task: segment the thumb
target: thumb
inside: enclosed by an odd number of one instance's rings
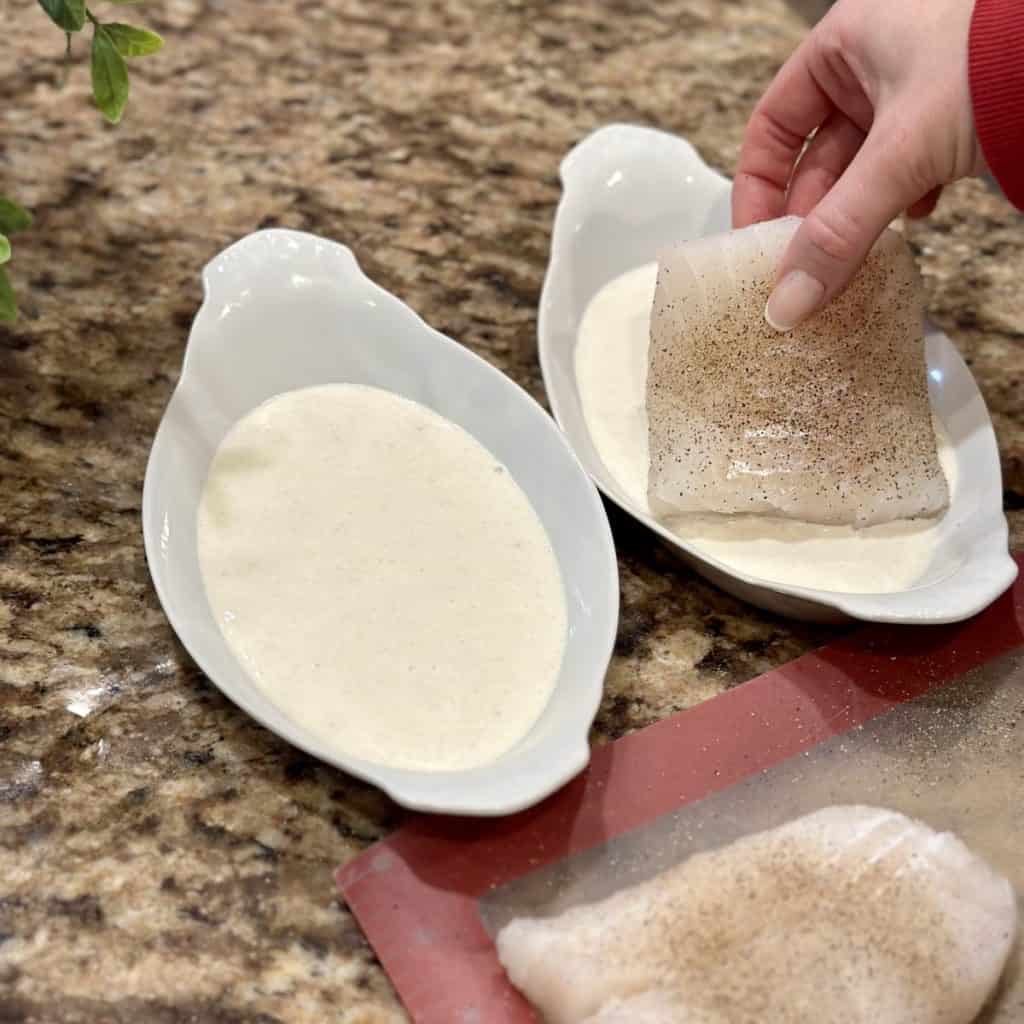
[[[929,191],[931,186],[913,171],[913,160],[900,157],[906,150],[892,141],[898,134],[880,131],[877,124],[837,182],[805,218],[790,243],[780,263],[775,286],[766,306],[765,317],[771,326],[783,332],[792,329],[843,290],[857,272],[872,247],[889,223]]]

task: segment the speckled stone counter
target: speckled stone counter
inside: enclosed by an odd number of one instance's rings
[[[225,244],[262,225],[296,226],[348,242],[371,277],[541,397],[533,333],[562,153],[586,132],[610,120],[642,121],[688,134],[712,165],[731,168],[750,106],[803,29],[781,0],[623,0],[617,3],[465,0],[206,3],[178,0],[117,9],[123,20],[143,20],[167,36],[166,53],[135,65],[132,100],[123,126],[107,130],[88,104],[83,40],[68,87],[58,92],[60,36],[30,0],[15,0],[1,14],[5,47],[0,77],[0,186],[36,211],[35,229],[18,239],[12,269],[24,317],[0,342],[0,1021],[40,1024],[272,1024],[276,1022],[367,1024],[405,1019],[387,980],[332,887],[332,869],[395,826],[401,815],[380,794],[301,755],[244,717],[207,682],[176,643],[149,584],[140,532],[141,483],[150,439],[176,379],[190,320],[200,300],[199,268]],[[719,594],[655,548],[646,532],[615,514],[624,601],[619,643],[594,736],[597,743],[718,693],[825,640],[826,631],[772,619]],[[912,230],[927,280],[931,313],[967,354],[990,403],[1000,437],[1014,532],[1024,536],[1024,226],[1004,202],[974,183],[952,188],[932,224]]]

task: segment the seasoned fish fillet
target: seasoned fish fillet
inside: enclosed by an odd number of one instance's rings
[[[573,908],[554,918],[513,920],[497,937],[498,954],[512,981],[552,1024],[965,1024],[973,1020],[998,981],[1014,939],[1017,911],[1012,886],[950,833],[940,833],[890,810],[837,805],[692,858],[663,874],[597,903]]]
[[[670,994],[662,991],[653,990],[636,996],[611,1000],[594,1016],[586,1018],[585,1024],[687,1024],[696,1018]]]
[[[864,525],[940,514],[949,504],[948,486],[939,462],[928,394],[922,328],[922,288],[912,255],[899,233],[886,231],[849,289],[803,325],[783,335],[766,324],[763,313],[779,261],[800,220],[790,217],[678,245],[661,258],[652,315],[647,394],[650,452],[648,500],[657,515],[685,512],[748,513],[788,517],[816,523]]]

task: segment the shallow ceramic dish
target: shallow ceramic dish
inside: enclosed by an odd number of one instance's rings
[[[739,572],[698,553],[633,505],[606,469],[589,437],[576,384],[574,357],[578,325],[591,298],[604,284],[626,271],[653,261],[666,245],[730,228],[730,182],[707,166],[689,143],[679,137],[641,127],[614,125],[596,131],[575,147],[561,163],[563,195],[556,215],[550,262],[542,293],[539,320],[539,356],[551,408],[588,472],[606,495],[656,533],[700,573],[734,595],[766,609],[789,616],[822,621],[860,620],[914,623],[954,622],[977,613],[1004,591],[1016,576],[1016,567],[1007,552],[1008,530],[1002,507],[1001,474],[995,438],[985,405],[971,374],[948,337],[931,327],[927,332],[926,351],[932,405],[954,445],[959,483],[929,566],[913,588],[894,593],[850,594],[776,583]]]
[[[146,556],[159,598],[178,636],[206,675],[233,701],[275,733],[317,757],[379,786],[400,804],[420,810],[483,815],[509,813],[539,801],[580,771],[589,759],[587,733],[598,706],[618,621],[618,576],[613,543],[601,499],[555,424],[525,392],[492,366],[426,324],[401,301],[370,282],[346,247],[306,234],[272,229],[249,236],[221,253],[204,270],[205,300],[192,327],[180,380],[159,427],[147,467],[142,505]],[[565,587],[569,626],[562,668],[553,697],[533,729],[512,751],[486,766],[459,772],[420,772],[395,769],[352,758],[309,737],[272,699],[254,685],[225,642],[208,605],[199,568],[196,541],[196,511],[209,463],[221,439],[239,418],[276,393],[327,382],[349,382],[377,386],[416,400],[465,428],[505,464],[533,504],[553,544]]]

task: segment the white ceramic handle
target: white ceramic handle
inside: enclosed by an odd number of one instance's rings
[[[361,270],[352,251],[344,245],[302,232],[283,229],[266,229],[246,236],[218,254],[204,268],[202,276],[206,298],[217,302],[235,300],[242,291],[248,292],[271,281],[279,280],[281,275],[299,275],[314,279],[339,279],[349,284],[370,283]]]

